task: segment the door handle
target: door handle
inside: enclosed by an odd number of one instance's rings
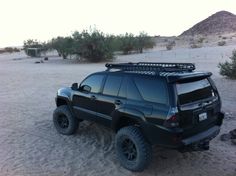
[[[89,98],[92,100],[96,100],[96,96],[93,95]]]
[[[121,105],[123,103],[119,100],[115,100],[115,102],[113,102],[117,105]]]

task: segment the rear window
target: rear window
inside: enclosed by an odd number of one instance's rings
[[[211,86],[211,85],[207,79],[203,79],[203,80],[194,81],[194,82],[181,83],[177,83],[176,85],[179,101],[180,104],[185,104],[189,103],[203,99],[208,98],[213,96],[213,90]]]
[[[151,102],[163,104],[168,104],[168,97],[167,88],[165,82],[162,80],[154,79],[136,78],[135,77],[135,82],[140,93],[144,100]]]

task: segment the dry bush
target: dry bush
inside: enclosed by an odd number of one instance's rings
[[[169,41],[166,46],[167,51],[168,50],[172,50],[173,48],[176,44],[176,42],[174,41]]]
[[[232,79],[236,79],[236,51],[235,49],[232,53],[232,56],[230,58],[231,61],[229,62],[227,61],[223,63],[219,63],[218,67],[220,68],[220,74],[227,77],[228,78]]]
[[[194,44],[190,44],[190,48],[194,49],[197,48],[201,48],[202,46],[198,44],[192,43]]]
[[[226,42],[224,41],[219,41],[218,44],[218,46],[222,46],[226,45]]]

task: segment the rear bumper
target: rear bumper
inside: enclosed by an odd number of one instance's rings
[[[209,148],[209,142],[218,135],[220,131],[220,127],[219,126],[215,126],[203,132],[193,136],[189,138],[187,138],[181,141],[182,143],[182,147],[177,149],[181,152],[195,151],[199,151],[208,150]]]
[[[148,123],[142,126],[142,130],[148,141],[152,144],[156,144],[164,147],[171,148],[179,150],[184,150],[182,151],[189,150],[193,151],[200,150],[205,150],[209,148],[209,141],[211,140],[219,134],[221,125],[224,117],[224,113],[219,113],[218,118],[218,119],[215,123],[215,125],[201,132],[186,138],[183,138],[183,133],[184,133],[183,129],[179,128],[178,129],[174,129],[164,128],[166,127],[150,124]]]
[[[184,139],[181,141],[184,146],[190,145],[192,144],[204,142],[208,142],[218,135],[220,131],[220,127],[219,126],[215,126],[203,132],[199,133],[198,134],[188,138]]]

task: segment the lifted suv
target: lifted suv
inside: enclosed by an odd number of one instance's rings
[[[56,128],[59,133],[67,135],[74,134],[81,120],[89,120],[98,122],[111,128],[116,132],[115,145],[118,159],[123,167],[133,171],[142,171],[147,167],[151,159],[152,153],[152,145],[154,144],[182,151],[196,151],[209,149],[209,141],[219,133],[224,115],[221,111],[221,102],[219,94],[210,76],[213,75],[209,72],[195,72],[195,65],[191,63],[155,63],[143,62],[140,63],[105,64],[108,70],[91,74],[81,82],[79,86],[76,82],[69,88],[63,88],[58,90],[56,100],[57,107],[53,115],[53,121]]]

